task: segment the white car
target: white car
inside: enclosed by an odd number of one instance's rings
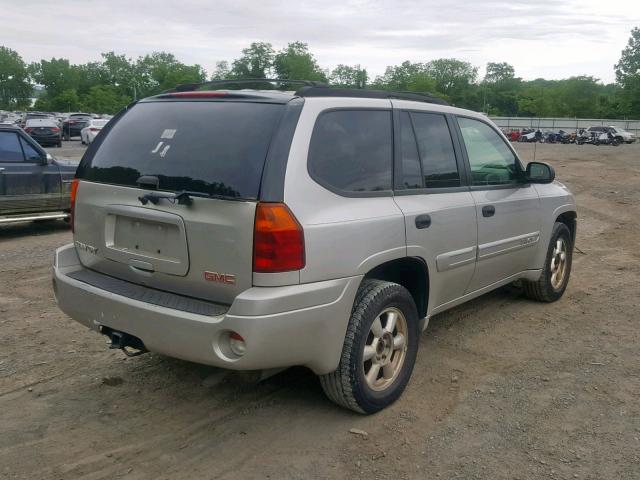
[[[636,138],[636,136],[632,133],[628,132],[622,128],[620,127],[614,126],[610,126],[610,128],[615,132],[611,132],[617,137],[620,137],[624,143],[631,143],[635,142]]]
[[[95,138],[102,128],[107,124],[108,120],[104,119],[91,119],[86,127],[81,130],[81,139],[82,143],[87,145],[91,143]]]

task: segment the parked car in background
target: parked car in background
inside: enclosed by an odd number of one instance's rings
[[[62,141],[61,130],[58,123],[52,116],[51,118],[39,118],[27,120],[24,131],[28,134],[42,146],[54,146],[61,147]]]
[[[62,133],[64,140],[69,140],[73,137],[80,137],[82,129],[86,127],[92,118],[91,114],[81,113],[72,113],[67,119],[63,121],[62,126]]]
[[[620,142],[628,143],[632,143],[636,141],[636,136],[632,133],[627,131],[620,127],[614,126],[610,126],[613,134],[617,137]]]
[[[35,119],[54,119],[54,116],[50,114],[41,112],[29,112],[24,114],[20,122],[20,126],[23,128],[27,127],[26,126],[27,121]]]
[[[81,143],[87,145],[93,142],[93,141],[97,135],[108,122],[108,120],[104,119],[98,119],[93,118],[89,122],[86,127],[81,130]]]
[[[0,224],[31,220],[48,220],[68,218],[70,210],[70,190],[78,162],[56,158],[47,153],[41,146],[18,126],[0,126]]]
[[[567,187],[555,181],[552,166],[534,161],[525,166],[505,137],[485,115],[449,106],[439,98],[415,94],[317,87],[311,84],[296,92],[262,91],[188,91],[185,87],[137,102],[109,123],[84,156],[73,185],[73,242],[55,252],[53,287],[59,307],[73,319],[111,338],[112,348],[147,350],[229,369],[266,370],[301,365],[315,371],[327,396],[338,404],[361,413],[374,413],[399,398],[411,377],[422,333],[431,316],[519,279],[528,298],[544,302],[559,300],[568,285],[576,227],[576,204]]]

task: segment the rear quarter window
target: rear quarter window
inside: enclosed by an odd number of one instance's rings
[[[85,180],[135,187],[140,176],[158,176],[160,190],[187,191],[249,199],[258,198],[263,168],[272,135],[279,121],[284,105],[278,104],[221,101],[211,102],[159,101],[138,103],[118,121],[108,133],[92,159],[81,166],[79,175]]]
[[[390,110],[334,110],[321,113],[316,121],[309,148],[308,167],[311,177],[325,187],[338,193],[361,193],[382,192],[391,190],[392,180],[392,119]]]

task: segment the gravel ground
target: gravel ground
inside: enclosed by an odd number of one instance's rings
[[[540,304],[524,299],[517,287],[503,288],[433,318],[422,338],[414,375],[403,397],[387,410],[367,418],[336,407],[325,398],[315,377],[305,369],[291,369],[256,385],[242,376],[153,354],[130,359],[106,348],[105,339],[70,320],[55,307],[50,284],[52,250],[72,240],[65,223],[8,225],[0,228],[0,479],[254,479],[360,478],[375,479],[443,478],[448,479],[640,479],[640,370],[639,283],[640,144],[611,147],[544,145],[535,146],[537,159],[553,163],[558,179],[574,190],[579,206],[579,232],[571,282],[565,295],[557,304]],[[76,140],[51,151],[60,156],[79,157],[83,149]],[[524,160],[533,159],[534,145],[516,144]]]

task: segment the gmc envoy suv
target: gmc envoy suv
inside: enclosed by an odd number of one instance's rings
[[[482,114],[456,108],[427,95],[333,88],[302,80],[299,91],[218,89],[227,81],[183,86],[130,105],[110,121],[84,155],[72,187],[73,243],[55,251],[53,288],[60,308],[75,320],[111,338],[111,346],[132,355],[149,351],[228,369],[272,371],[299,364],[316,372],[329,399],[359,413],[374,413],[396,400],[407,386],[416,359],[420,335],[431,316],[518,279],[527,297],[544,302],[559,300],[568,285],[576,227],[576,203],[566,187],[555,181],[552,166],[532,161],[525,168],[500,130]]]

